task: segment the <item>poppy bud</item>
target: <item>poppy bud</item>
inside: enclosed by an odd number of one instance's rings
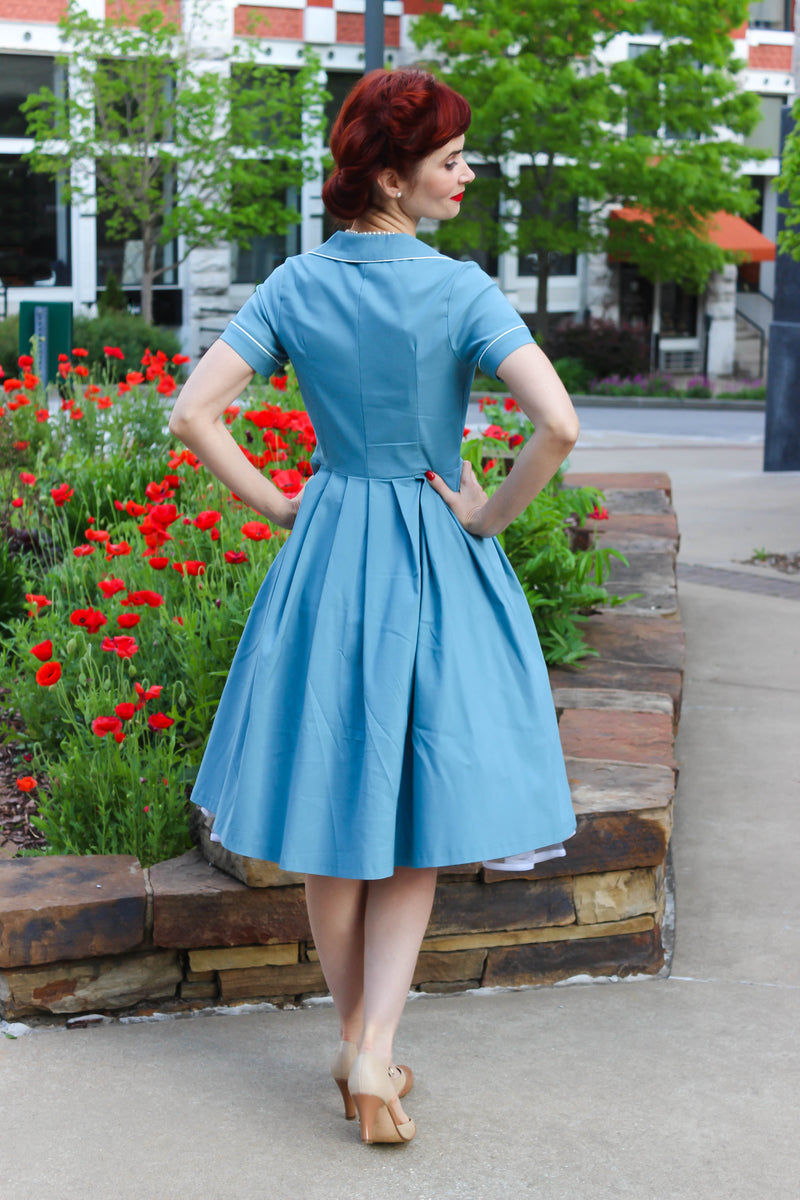
[[[77,648],[77,639],[73,637],[69,639],[66,645],[66,651],[68,655],[74,654]]]

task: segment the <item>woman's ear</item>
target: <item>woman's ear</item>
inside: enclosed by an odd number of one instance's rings
[[[402,182],[397,172],[392,168],[385,168],[375,177],[375,183],[385,197],[392,199],[396,199],[403,189]]]

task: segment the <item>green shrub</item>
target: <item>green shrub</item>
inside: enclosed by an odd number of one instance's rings
[[[26,612],[25,593],[25,585],[20,562],[12,553],[6,537],[0,531],[0,628],[6,628],[13,620],[22,618]]]
[[[18,369],[19,345],[19,331],[20,325],[18,313],[0,321],[0,365],[6,377],[13,377],[17,375]]]
[[[180,341],[173,331],[150,325],[139,316],[124,312],[109,312],[95,318],[77,316],[74,321],[73,334],[73,345],[89,350],[89,360],[99,363],[104,361],[104,346],[119,347],[125,358],[121,361],[113,359],[107,361],[114,378],[119,378],[128,371],[138,369],[146,350],[160,349],[170,358],[180,352]]]
[[[554,361],[553,365],[567,391],[571,394],[579,394],[587,391],[591,377],[591,373],[580,359],[566,357]]]

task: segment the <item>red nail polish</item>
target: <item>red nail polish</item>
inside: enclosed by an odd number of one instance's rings
[[[425,473],[427,479],[432,481],[435,477],[434,471],[428,470]]]

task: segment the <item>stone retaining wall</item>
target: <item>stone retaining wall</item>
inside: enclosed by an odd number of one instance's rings
[[[671,829],[676,765],[672,756],[682,688],[684,643],[677,610],[675,572],[678,532],[666,475],[568,476],[568,484],[591,482],[604,490],[611,519],[596,523],[596,535],[627,554],[629,568],[615,568],[611,590],[642,595],[621,608],[593,616],[588,623],[589,642],[599,653],[581,669],[553,669],[551,679],[578,825],[566,858],[551,860],[525,876],[490,872],[473,863],[443,870],[413,983],[421,991],[452,991],[475,987],[555,982],[578,974],[607,976],[659,972],[664,962],[665,865]],[[44,857],[0,861],[0,1013],[9,1020],[40,1014],[74,1014],[135,1008],[168,1010],[259,999],[283,1003],[326,991],[307,921],[301,877],[252,860],[234,859],[209,841],[207,827],[194,821],[199,848],[144,871],[133,857]]]

